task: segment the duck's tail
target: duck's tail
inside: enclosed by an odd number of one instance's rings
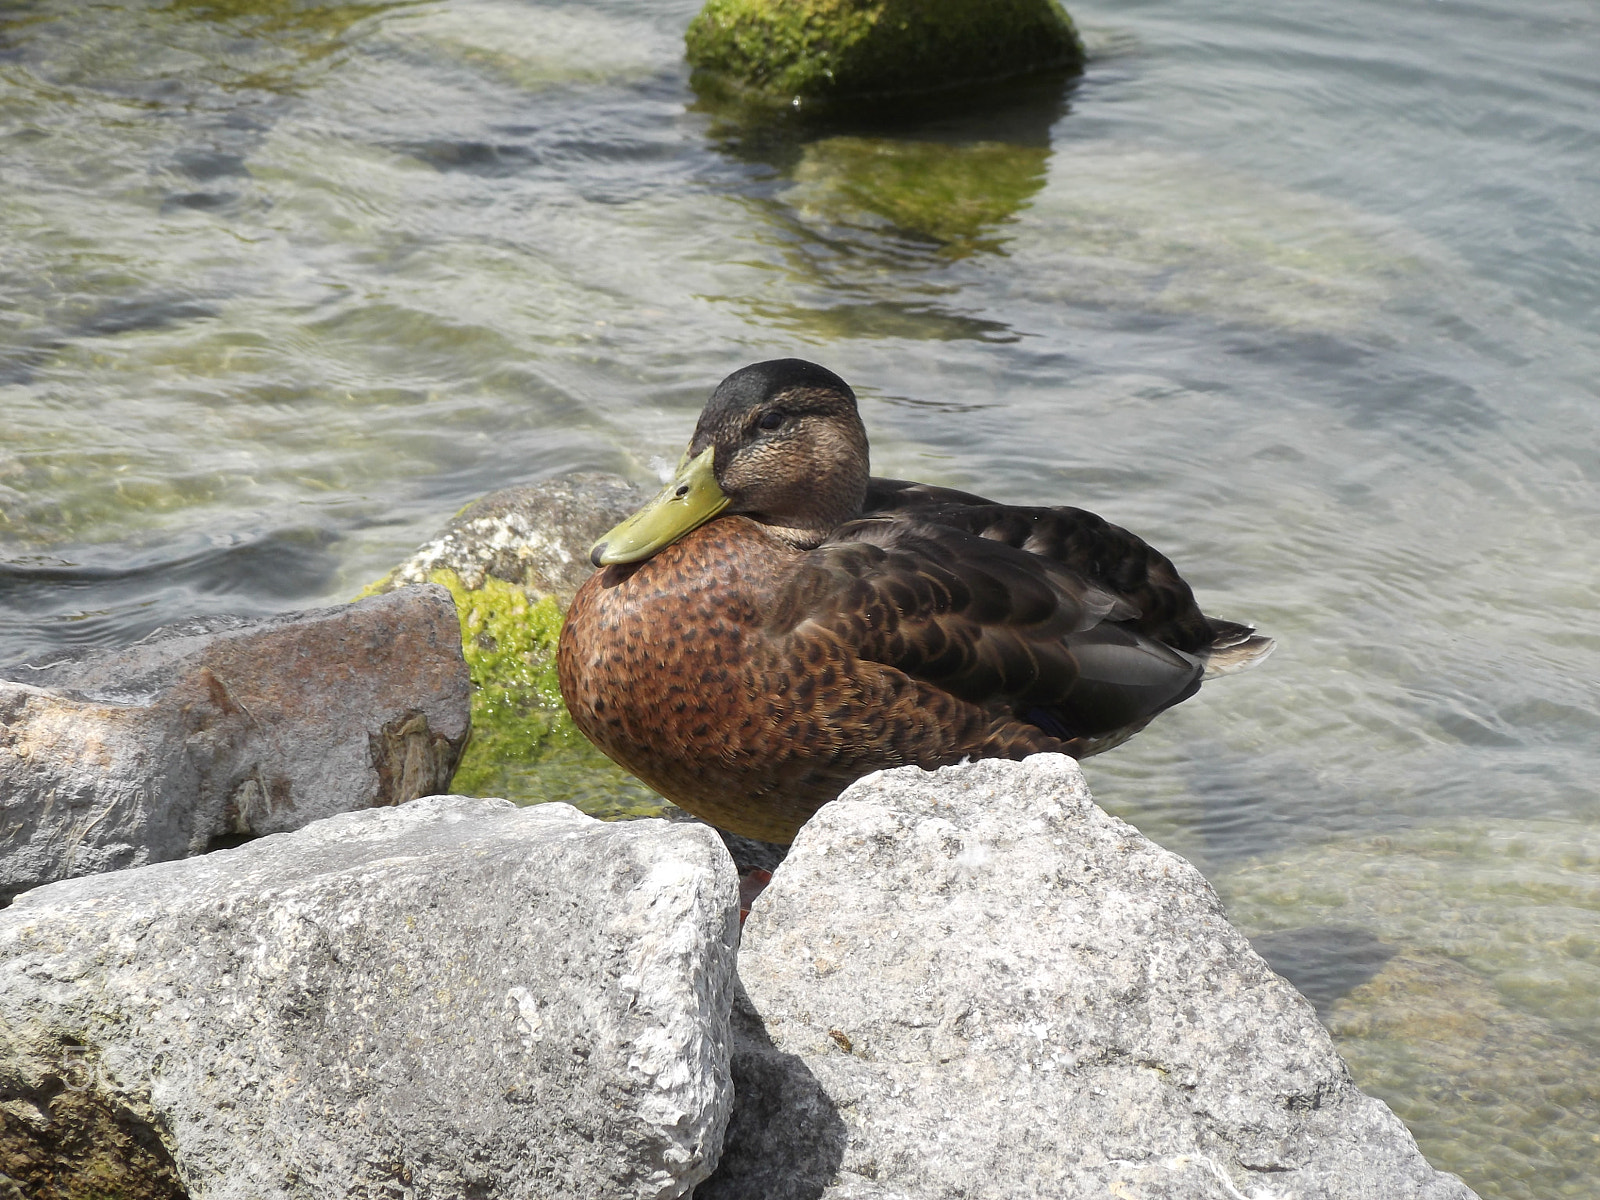
[[[1209,648],[1198,655],[1205,664],[1204,680],[1237,673],[1253,667],[1269,656],[1277,646],[1275,640],[1264,635],[1257,635],[1253,626],[1208,618],[1213,634],[1213,640]]]

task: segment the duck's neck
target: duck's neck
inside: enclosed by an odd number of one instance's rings
[[[837,526],[851,518],[847,516],[838,521],[819,523],[790,523],[790,519],[779,520],[765,517],[754,518],[773,536],[799,550],[812,550],[826,540]]]
[[[868,478],[864,454],[859,467],[839,467],[805,486],[797,488],[787,496],[778,514],[764,513],[753,515],[772,535],[801,550],[813,549],[824,541],[841,525],[860,516],[865,502]]]

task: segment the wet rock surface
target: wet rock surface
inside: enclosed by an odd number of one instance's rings
[[[1274,973],[1227,921],[1211,888],[1190,865],[1097,808],[1071,759],[1041,755],[1024,763],[982,762],[929,774],[910,767],[861,780],[806,826],[745,925],[733,1019],[736,1104],[719,1172],[696,1193],[701,1198],[935,1196],[1297,1197],[1470,1200],[1465,1184],[1430,1167],[1395,1114],[1356,1088],[1310,1004]]]
[[[446,528],[371,589],[379,592],[428,581],[437,570],[453,571],[467,591],[479,591],[490,578],[519,586],[535,601],[549,595],[563,611],[593,569],[587,556],[596,539],[650,499],[651,491],[605,473],[575,473],[540,483],[503,489],[473,503],[451,520]]]
[[[730,1102],[726,1024],[738,922],[734,870],[711,830],[656,821],[602,824],[560,804],[519,810],[505,801],[433,796],[395,808],[336,816],[301,831],[195,859],[37,888],[0,915],[0,1170],[28,1197],[101,1195],[112,1178],[118,1195],[259,1198],[298,1196],[671,1197],[686,1193],[714,1163]]]
[[[347,605],[255,620],[212,618],[164,627],[131,647],[80,652],[0,671],[0,900],[53,880],[175,859],[204,851],[219,841],[291,830],[338,812],[397,803],[446,788],[468,735],[469,685],[454,606],[445,590],[431,585]]]

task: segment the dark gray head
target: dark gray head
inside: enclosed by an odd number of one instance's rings
[[[713,446],[715,479],[730,501],[726,512],[746,514],[770,526],[773,532],[798,545],[811,546],[821,541],[834,527],[858,515],[865,498],[869,473],[868,443],[853,391],[839,376],[814,363],[792,358],[756,363],[732,373],[716,387],[701,414],[688,452],[691,458]]]
[[[852,390],[839,377],[817,365],[795,358],[756,363],[731,374],[714,390],[699,419],[690,447],[673,479],[655,499],[607,533],[590,551],[595,566],[641,562],[722,513],[745,515],[764,524],[773,534],[799,548],[816,547],[839,525],[859,515],[866,496],[869,468],[867,440]]]

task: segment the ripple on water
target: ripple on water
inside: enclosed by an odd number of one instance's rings
[[[1088,770],[1099,798],[1213,873],[1241,919],[1306,983],[1365,1082],[1413,1120],[1435,1159],[1468,1172],[1485,1196],[1582,1194],[1593,1094],[1560,1089],[1563,1055],[1590,1079],[1597,1032],[1589,861],[1561,859],[1563,840],[1587,846],[1600,815],[1592,771],[1600,715],[1593,554],[1600,528],[1594,299],[1600,292],[1593,4],[1579,0],[1517,5],[1337,3],[1073,6],[1096,52],[1085,77],[850,119],[752,113],[692,92],[679,40],[697,1],[312,3],[230,0],[85,5],[39,0],[0,23],[0,646],[5,656],[121,640],[192,612],[259,612],[345,598],[390,567],[465,503],[499,486],[578,468],[648,474],[652,457],[675,458],[711,385],[738,363],[790,352],[824,361],[858,386],[878,469],[1025,502],[1078,502],[1130,527],[1170,554],[1217,615],[1258,621],[1283,647],[1260,671],[1215,685]],[[651,803],[602,766],[576,761],[508,766],[484,788],[622,813]]]
[[[1600,1164],[1600,826],[1501,821],[1412,829],[1313,846],[1211,873],[1231,919],[1246,930],[1272,965],[1312,996],[1361,1086],[1387,1100],[1406,1121],[1435,1165],[1458,1172],[1486,1195],[1524,1199],[1591,1195]]]

